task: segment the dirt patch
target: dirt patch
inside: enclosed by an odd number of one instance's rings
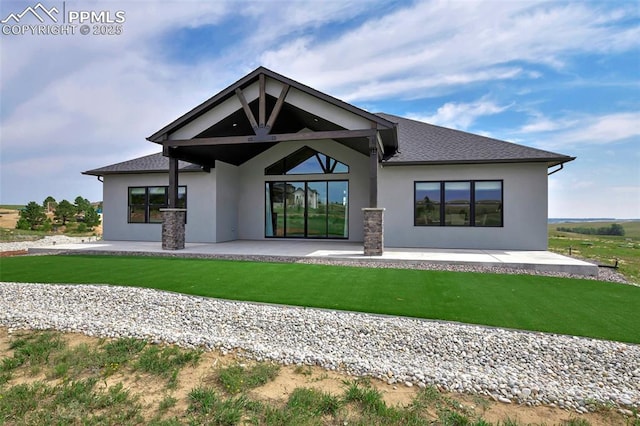
[[[14,251],[4,251],[0,252],[0,257],[9,257],[13,256],[26,255],[28,254],[28,250],[16,250]]]
[[[223,355],[217,351],[203,352],[200,362],[196,366],[190,365],[183,368],[178,376],[177,386],[171,389],[167,387],[167,379],[144,373],[132,372],[123,369],[101,381],[101,386],[111,386],[120,383],[133,394],[138,395],[143,408],[143,416],[149,420],[160,415],[165,418],[183,416],[189,404],[188,394],[191,390],[199,386],[216,388],[220,395],[224,393],[217,381],[217,372],[220,368],[238,363],[250,365],[252,362],[233,354]],[[624,424],[631,424],[631,420],[612,410],[586,414],[580,414],[551,407],[529,407],[522,405],[500,403],[484,396],[449,393],[442,393],[443,397],[448,398],[462,405],[467,410],[494,424],[510,419],[522,424],[561,424],[574,418],[584,419],[594,426],[604,426]],[[336,396],[343,395],[347,384],[356,379],[355,377],[310,366],[283,366],[274,380],[249,392],[249,397],[277,406],[283,406],[293,391],[299,387],[313,388]],[[420,390],[416,387],[407,387],[403,385],[390,385],[380,380],[370,379],[370,385],[381,391],[384,401],[390,406],[408,406]],[[75,333],[65,333],[62,338],[72,347],[82,344],[91,346],[103,343],[106,340]],[[39,380],[55,385],[56,381],[49,381],[43,373],[33,374],[17,374],[8,382],[9,386],[21,383],[30,383]],[[0,359],[13,356],[10,347],[11,335],[6,328],[0,327]],[[159,405],[168,397],[175,398],[175,404],[162,412]]]
[[[0,228],[15,229],[17,222],[19,218],[19,210],[14,210],[0,209]]]

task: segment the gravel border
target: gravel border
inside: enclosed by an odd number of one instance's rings
[[[583,413],[607,406],[616,406],[627,416],[640,407],[640,345],[575,337],[379,315],[218,300],[148,289],[99,285],[71,285],[0,283],[0,325],[11,329],[53,329],[103,337],[133,337],[157,343],[168,343],[228,352],[256,360],[271,360],[288,365],[315,365],[357,376],[370,376],[407,387],[434,385],[441,390],[486,395],[504,403],[522,403],[530,406],[549,405]]]

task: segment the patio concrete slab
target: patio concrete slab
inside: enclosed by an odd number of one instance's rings
[[[259,241],[238,240],[214,244],[196,243],[187,243],[184,250],[170,251],[162,250],[160,242],[115,241],[104,241],[76,244],[59,244],[54,246],[31,248],[28,253],[84,252],[114,254],[159,254],[175,256],[211,256],[266,256],[302,258],[306,257],[345,260],[365,260],[375,262],[415,262],[486,266],[553,272],[560,272],[578,275],[597,276],[598,272],[597,265],[551,252],[545,251],[475,250],[406,248],[386,248],[382,256],[371,257],[364,255],[362,243],[323,241],[273,240]]]

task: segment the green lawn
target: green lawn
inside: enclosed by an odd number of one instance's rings
[[[39,256],[0,258],[0,281],[55,283],[103,283],[153,288],[210,297],[408,316],[558,333],[640,343],[640,288],[631,286],[587,280],[532,276],[366,268],[297,264],[170,258],[102,256]]]

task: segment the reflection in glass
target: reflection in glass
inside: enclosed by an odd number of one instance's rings
[[[484,181],[482,182],[475,182],[475,226],[502,226],[502,181]]]
[[[265,168],[265,175],[283,175],[306,174],[324,174],[349,173],[349,167],[345,164],[338,161],[331,157],[306,146]]]
[[[146,187],[133,187],[129,189],[129,205],[142,205],[146,204]]]
[[[307,187],[307,237],[325,237],[327,233],[327,182],[308,182]]]
[[[445,225],[462,226],[470,226],[470,214],[471,200],[470,182],[445,182],[444,186],[445,194]]]
[[[344,181],[328,181],[328,187],[329,201],[327,218],[328,224],[327,236],[330,238],[348,238],[348,182]]]
[[[441,214],[440,208],[441,204],[441,186],[440,182],[420,182],[415,184],[415,210],[414,215],[415,225],[425,225],[440,226]]]
[[[285,234],[289,237],[305,237],[305,212],[306,208],[305,193],[305,182],[287,182],[285,189],[286,198],[285,199]]]
[[[311,181],[309,182],[265,182],[265,237],[271,237],[344,238],[348,238],[348,181]]]

